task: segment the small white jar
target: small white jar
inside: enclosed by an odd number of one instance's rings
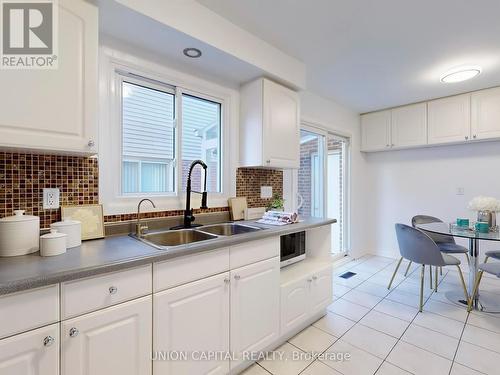
[[[0,219],[0,257],[26,255],[38,251],[39,247],[40,225],[40,221],[39,217],[28,215],[24,215],[25,210],[15,210],[14,215]]]
[[[81,245],[81,222],[79,221],[67,219],[62,221],[56,222],[51,224],[51,229],[56,229],[59,233],[63,233],[67,234],[67,242],[66,247],[71,248],[76,247]]]
[[[66,252],[67,235],[63,233],[58,233],[57,229],[51,229],[50,233],[40,236],[40,256],[53,256],[63,254]]]

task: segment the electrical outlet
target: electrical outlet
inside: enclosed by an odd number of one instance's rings
[[[465,191],[464,193],[464,188],[462,187],[458,187],[456,190],[456,195],[464,195]]]
[[[268,198],[272,198],[273,192],[272,186],[261,186],[261,198],[265,199]]]
[[[43,209],[58,209],[60,206],[60,192],[58,188],[44,188],[43,191]]]

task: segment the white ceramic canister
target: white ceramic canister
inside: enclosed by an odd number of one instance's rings
[[[66,248],[67,236],[65,233],[60,233],[55,229],[51,229],[50,233],[40,236],[40,256],[53,256],[62,254],[66,252]]]
[[[39,250],[40,220],[38,216],[24,215],[25,210],[15,210],[14,215],[0,219],[0,257],[14,256],[30,254]]]
[[[76,247],[81,245],[81,221],[71,220],[67,219],[67,220],[56,222],[51,224],[51,229],[57,229],[58,232],[67,234],[67,248],[71,248]]]

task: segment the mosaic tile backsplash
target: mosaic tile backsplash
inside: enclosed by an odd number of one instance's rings
[[[0,152],[0,217],[11,216],[14,209],[24,209],[27,214],[39,216],[41,228],[48,228],[52,222],[60,220],[60,210],[44,210],[42,205],[43,201],[43,188],[60,188],[60,205],[94,204],[98,202],[98,164],[97,159],[88,157],[45,155],[36,154]]]
[[[249,208],[263,207],[267,207],[273,199],[264,199],[260,198],[260,190],[261,186],[272,186],[273,190],[273,195],[276,194],[283,198],[283,171],[278,170],[255,168],[240,168],[237,170],[236,181],[236,197],[247,197],[247,203]]]
[[[15,209],[24,209],[27,214],[39,216],[41,228],[48,228],[51,223],[61,219],[60,210],[43,210],[43,188],[60,188],[60,205],[95,204],[99,202],[98,191],[98,159],[91,157],[51,155],[0,151],[0,217],[11,216]],[[247,196],[249,207],[257,207],[268,206],[270,199],[260,199],[260,186],[273,186],[273,192],[283,196],[283,171],[249,168],[240,168],[237,172],[236,184],[237,196]],[[143,213],[145,218],[178,216],[183,215],[183,210],[174,210],[157,212]],[[118,215],[108,215],[104,217],[104,222],[114,222],[132,220],[136,219],[136,213],[129,213]],[[206,210],[194,209],[195,214],[228,211],[228,207],[211,207]]]

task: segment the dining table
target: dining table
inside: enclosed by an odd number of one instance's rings
[[[452,223],[435,222],[417,225],[417,227],[425,232],[452,236],[458,238],[463,238],[468,240],[469,246],[469,264],[468,287],[469,296],[473,292],[475,280],[478,273],[478,265],[484,262],[484,256],[481,257],[480,245],[480,241],[495,241],[500,242],[500,231],[490,231],[486,233],[482,233],[468,227],[460,227]],[[478,290],[477,294],[472,297],[474,309],[491,313],[500,313],[500,294]],[[447,299],[456,304],[463,305],[467,303],[463,297],[463,292],[458,291],[449,291],[445,293]]]

